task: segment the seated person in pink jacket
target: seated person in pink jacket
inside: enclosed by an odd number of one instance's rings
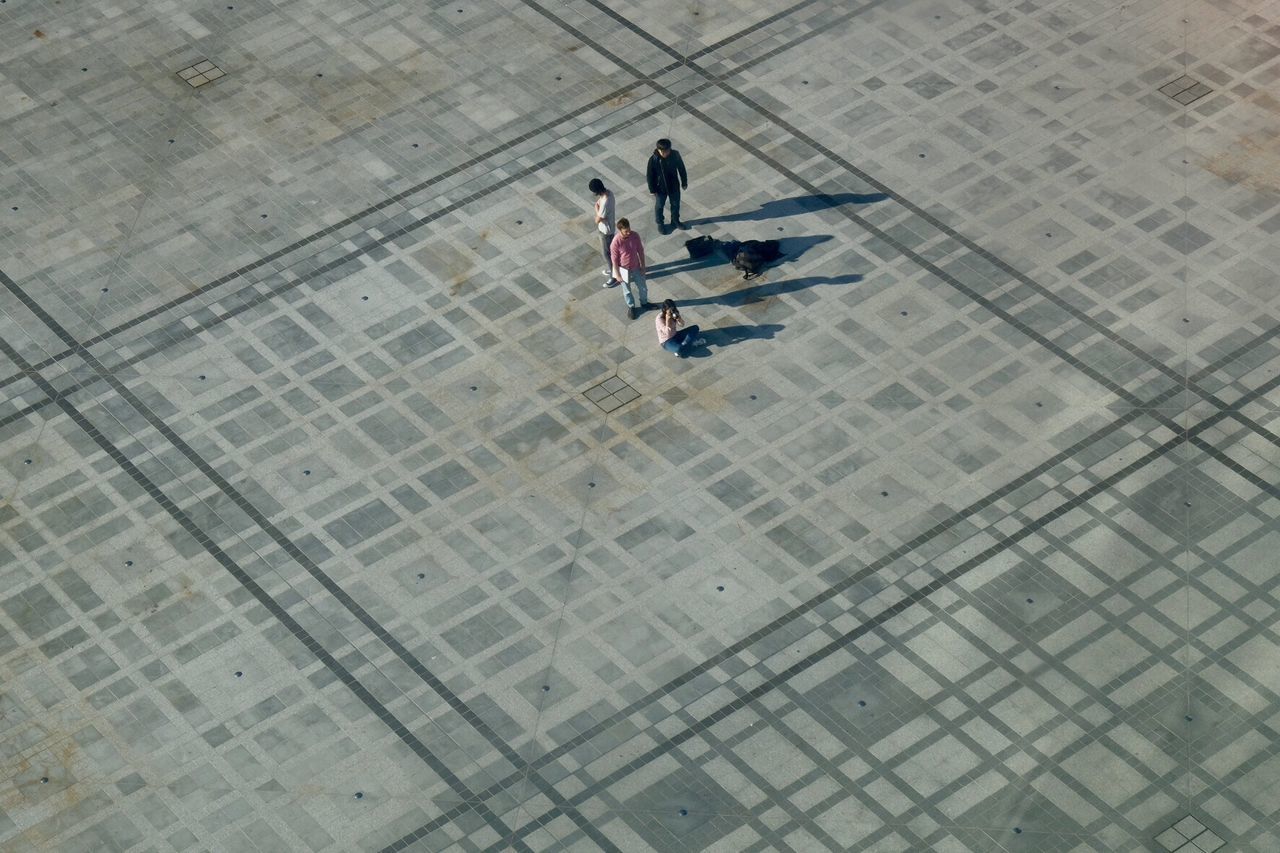
[[[668,299],[663,302],[660,312],[656,318],[656,325],[658,340],[662,348],[682,358],[693,348],[705,344],[705,339],[699,337],[699,327],[695,325],[681,328],[684,323],[674,302]]]

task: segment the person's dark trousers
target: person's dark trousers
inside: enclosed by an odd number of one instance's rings
[[[681,356],[685,355],[691,348],[692,343],[697,339],[699,330],[697,324],[679,330],[662,344],[663,349]]]
[[[655,196],[655,221],[659,228],[664,227],[664,209],[669,198],[670,202],[672,225],[680,225],[680,192],[671,193],[657,192]]]

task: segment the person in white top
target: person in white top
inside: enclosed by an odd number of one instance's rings
[[[618,284],[613,275],[610,246],[616,230],[614,193],[606,188],[602,180],[594,177],[589,183],[589,189],[595,197],[594,208],[594,217],[595,227],[599,238],[605,265],[603,272],[606,280],[603,287],[609,288]]]

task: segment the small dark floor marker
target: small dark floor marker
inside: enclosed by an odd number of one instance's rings
[[[134,562],[131,560],[126,560],[125,563],[125,567],[129,567],[133,566]]]
[[[1190,715],[1185,715],[1184,719],[1189,722],[1193,720],[1193,717]]]
[[[173,144],[175,143],[175,139],[169,139],[168,142],[169,144]]]
[[[312,473],[310,469],[304,469],[303,472],[304,476],[310,476],[311,474]]]
[[[904,310],[900,312],[901,316],[908,316],[908,311]]]
[[[757,399],[757,395],[752,394],[750,397],[751,400],[755,400]]]
[[[264,213],[259,215],[262,220],[268,218],[268,215]]]
[[[425,573],[418,573],[417,578],[420,580],[425,579]]]
[[[419,144],[417,143],[412,143],[411,147],[417,149],[415,148],[419,148]]]
[[[361,299],[361,301],[368,301],[370,297],[366,296],[362,296]]]
[[[593,488],[597,485],[596,484],[595,482],[589,482],[588,485],[589,488]]]
[[[523,224],[523,220],[516,220],[516,224],[518,225],[522,225]]]
[[[108,288],[106,287],[102,287],[100,290],[100,292],[104,293],[108,292]]]
[[[545,692],[549,692],[551,688],[547,685],[543,685],[542,687],[542,691]]]
[[[882,491],[881,494],[881,496],[886,497],[890,494],[886,491]]]
[[[688,810],[684,808],[679,809],[679,814],[682,816],[687,816],[688,814]]]
[[[200,374],[197,378],[202,381],[206,379],[206,375]]]
[[[470,388],[471,391],[475,391],[477,390],[477,386],[472,385]]]
[[[354,798],[358,800],[363,799],[364,795],[362,791],[357,791],[354,796]]]
[[[918,156],[918,157],[923,159],[924,158],[926,157],[926,154],[922,153],[921,152]]]
[[[1019,827],[1015,827],[1014,830],[1013,830],[1015,834],[1021,834],[1023,830]]]
[[[318,78],[322,78],[324,76],[323,73],[317,73],[315,76]]]
[[[40,781],[42,785],[43,784],[47,784],[49,781],[48,777],[41,777]]]
[[[33,460],[28,458],[29,459],[24,459],[24,464],[28,465],[32,464]]]
[[[244,676],[242,671],[235,671],[234,675],[236,678],[240,678]]]
[[[725,589],[725,587],[719,584],[716,588],[718,592],[723,592]]]
[[[866,701],[864,700],[858,700],[858,703],[857,703],[859,707],[865,707],[866,705]]]
[[[1039,402],[1036,402],[1035,405],[1037,407],[1043,407],[1043,403]]]
[[[1026,598],[1026,603],[1034,603],[1034,599],[1030,598]]]
[[[20,209],[16,206],[12,206],[10,210],[15,212],[19,210]]]

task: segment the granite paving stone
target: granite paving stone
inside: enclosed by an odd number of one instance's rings
[[[1280,848],[1275,730],[1280,699],[1280,324],[1277,156],[1280,9],[1264,0],[1214,4],[894,0],[728,4],[515,0],[419,5],[311,0],[185,8],[125,1],[104,7],[0,3],[0,703],[0,847],[5,850],[618,851],[1272,851]],[[630,320],[618,289],[603,289],[587,181],[602,178],[647,248],[649,301],[673,299],[704,340],[678,359],[657,345],[651,309]],[[658,233],[643,172],[656,138],[670,137],[689,167],[680,231]],[[781,257],[751,279],[730,265],[733,243],[777,239]],[[715,240],[711,256],[691,258],[686,239]]]

